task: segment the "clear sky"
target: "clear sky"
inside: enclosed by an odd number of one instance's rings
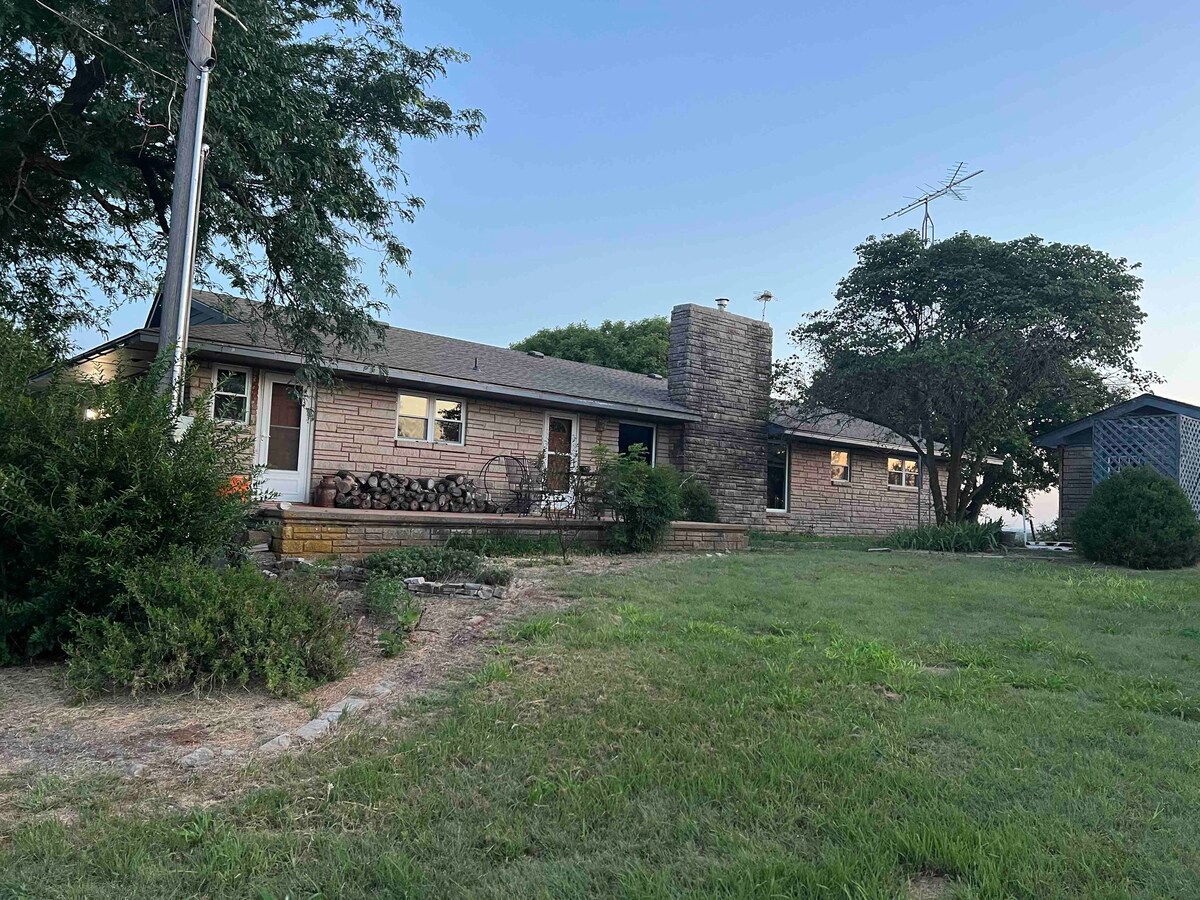
[[[1200,172],[1200,2],[875,3],[539,2],[500,4],[478,0],[412,0],[405,7],[409,42],[457,46],[473,57],[434,89],[456,105],[481,107],[489,119],[480,138],[410,145],[403,163],[426,207],[400,234],[414,251],[411,277],[402,276],[389,319],[396,325],[504,345],[545,325],[666,314],[675,303],[732,297],[732,311],[758,315],[750,298],[766,288],[777,298],[767,311],[779,354],[790,352],[785,335],[805,311],[825,306],[862,237],[898,228],[879,219],[959,160],[982,170],[966,203],[939,201],[934,214],[939,236],[965,229],[1003,239],[1034,233],[1053,240],[1084,243],[1143,263],[1145,324],[1142,364],[1166,377],[1158,392],[1200,403],[1198,184]],[[120,312],[110,333],[139,325],[145,304]],[[918,212],[901,224],[919,226]]]

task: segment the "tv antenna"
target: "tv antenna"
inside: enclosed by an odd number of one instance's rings
[[[965,201],[964,192],[971,188],[963,184],[984,171],[979,170],[963,175],[965,163],[960,161],[949,173],[946,179],[939,185],[926,185],[922,196],[915,198],[907,198],[911,201],[903,207],[883,217],[882,221],[902,215],[919,208],[923,208],[923,217],[921,229],[921,239],[927,247],[934,242],[934,224],[929,211],[930,202],[944,196],[951,196],[960,201]]]

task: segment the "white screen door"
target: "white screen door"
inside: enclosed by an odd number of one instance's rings
[[[547,414],[544,438],[544,446],[546,473],[546,488],[549,502],[571,502],[571,473],[577,468],[579,452],[578,416]]]
[[[263,373],[260,389],[256,446],[256,463],[264,467],[262,488],[276,495],[278,500],[297,502],[309,502],[313,427],[313,418],[306,409],[312,405],[310,393],[299,394],[288,375]]]

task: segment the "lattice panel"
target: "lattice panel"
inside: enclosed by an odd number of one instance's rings
[[[1136,416],[1098,420],[1093,427],[1093,485],[1121,469],[1139,465],[1147,465],[1175,480],[1179,480],[1180,444],[1180,417],[1173,415],[1157,416]]]
[[[1200,419],[1184,416],[1180,416],[1180,437],[1179,482],[1189,496],[1194,510],[1200,515]]]

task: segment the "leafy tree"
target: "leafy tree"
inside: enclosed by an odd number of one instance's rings
[[[857,248],[858,262],[837,287],[835,307],[811,313],[791,334],[805,354],[805,377],[796,379],[802,408],[838,410],[885,426],[906,437],[924,460],[938,523],[977,520],[986,501],[1022,511],[1031,492],[1052,484],[1055,462],[1051,454],[1031,445],[1034,436],[1110,403],[1131,383],[1144,383],[1152,377],[1136,370],[1133,359],[1144,314],[1137,303],[1142,282],[1134,273],[1138,265],[1084,246],[1049,243],[1035,236],[1004,242],[964,233],[927,247],[915,232],[869,239]],[[988,464],[989,456],[1005,458],[1004,465]]]
[[[463,53],[444,47],[415,50],[401,42],[401,10],[397,0],[291,0],[285,3],[224,3],[245,27],[219,14],[216,29],[217,65],[212,74],[205,139],[211,147],[204,178],[198,271],[220,276],[233,291],[265,300],[264,315],[307,360],[309,377],[319,376],[324,334],[355,351],[369,347],[380,333],[370,314],[378,309],[356,274],[355,250],[364,243],[382,250],[384,274],[406,267],[410,253],[395,235],[396,223],[410,220],[423,201],[404,194],[405,174],[398,163],[402,139],[476,133],[483,120],[478,110],[456,110],[426,91]],[[10,0],[0,3],[0,310],[62,351],[70,327],[103,326],[113,305],[150,296],[163,268],[190,8],[187,0]]]
[[[666,317],[658,316],[629,322],[606,320],[599,326],[589,326],[586,322],[571,324],[563,327],[543,329],[512,345],[513,349],[541,352],[554,357],[640,373],[667,375],[669,323]]]

